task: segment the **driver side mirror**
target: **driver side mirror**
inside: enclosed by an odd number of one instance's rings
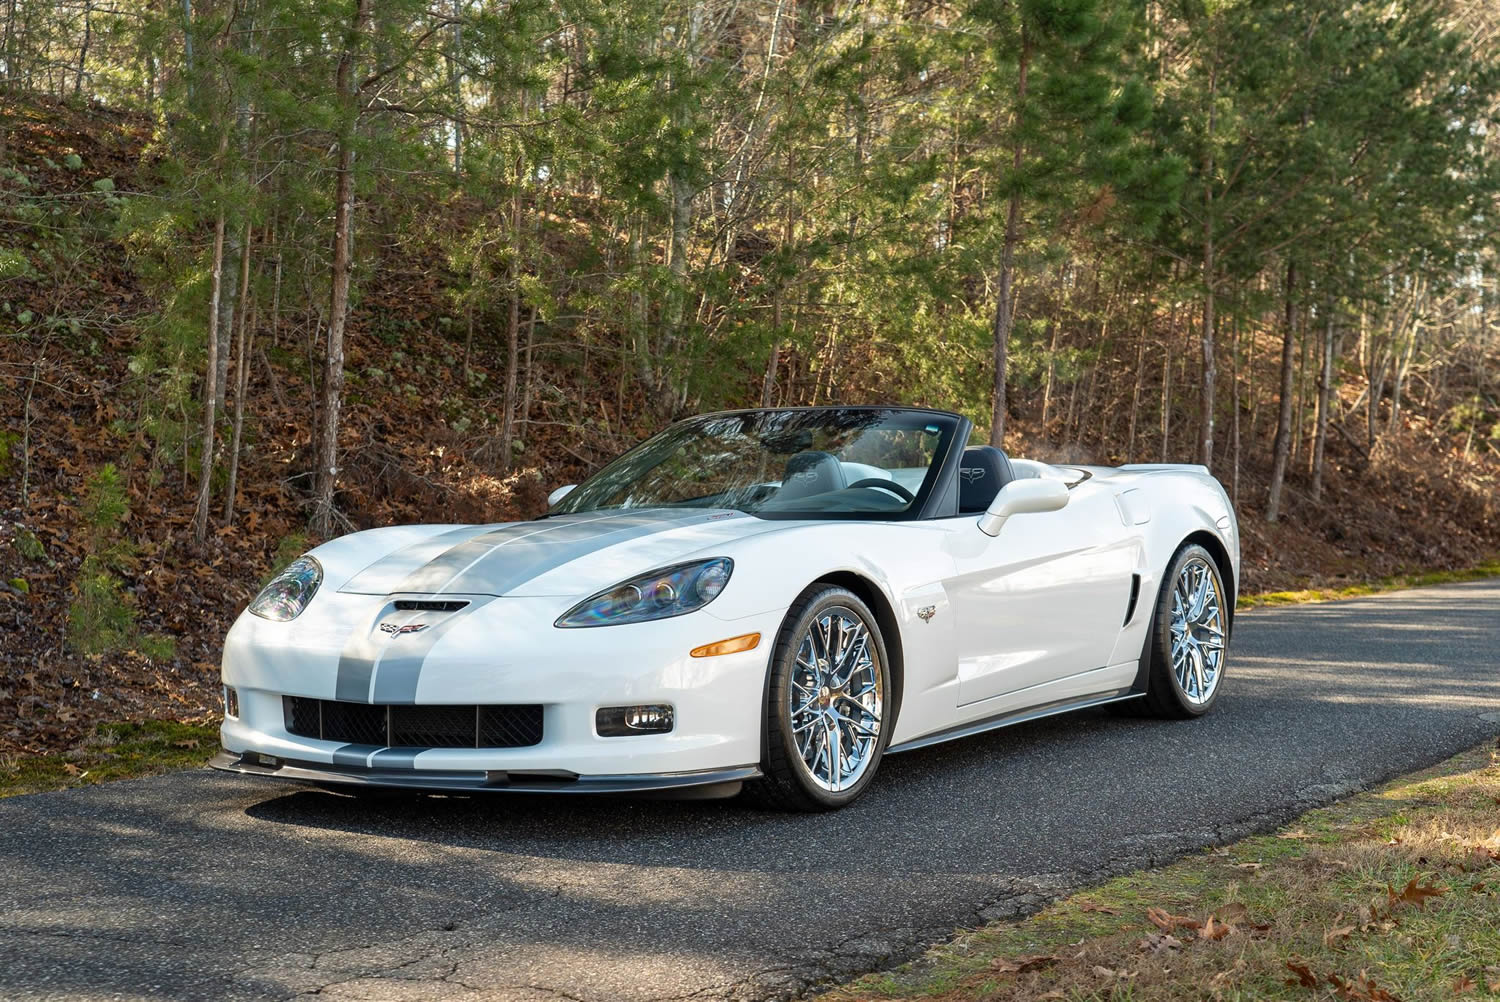
[[[1063,481],[1051,479],[1024,479],[1010,481],[1002,487],[978,522],[979,528],[989,536],[997,536],[1005,523],[1012,515],[1056,511],[1064,507],[1069,501],[1069,489]]]
[[[574,484],[569,484],[557,488],[548,495],[547,502],[549,507],[554,505],[568,495],[578,485]]]

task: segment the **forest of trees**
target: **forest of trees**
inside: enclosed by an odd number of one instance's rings
[[[1500,455],[1495,218],[1500,190],[1500,13],[1486,0],[19,0],[2,0],[0,92],[127,110],[153,123],[143,157],[155,184],[144,198],[95,181],[95,201],[54,206],[11,183],[5,190],[9,232],[34,242],[0,247],[0,281],[26,276],[57,213],[103,214],[158,304],[131,348],[140,423],[157,467],[177,469],[196,499],[196,536],[233,522],[249,381],[266,379],[266,344],[296,345],[310,362],[308,522],[319,536],[334,532],[348,344],[376,332],[349,323],[392,259],[427,262],[468,381],[470,351],[496,352],[504,378],[458,421],[499,472],[520,455],[547,392],[573,397],[547,419],[589,422],[602,402],[644,430],[687,412],[728,405],[903,401],[963,410],[998,444],[1023,423],[1031,441],[1102,460],[1203,461],[1269,522],[1278,519],[1292,475],[1319,497],[1331,436],[1370,459],[1401,435],[1403,408],[1419,398],[1465,455]],[[50,319],[7,303],[3,323],[24,336]],[[1240,474],[1251,463],[1269,471],[1250,494]]]

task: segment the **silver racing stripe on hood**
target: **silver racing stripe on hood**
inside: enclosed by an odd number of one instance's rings
[[[338,589],[344,593],[391,595],[396,594],[456,594],[501,596],[541,575],[605,547],[708,520],[710,516],[726,517],[726,513],[697,510],[654,509],[637,512],[597,512],[546,521],[502,524],[491,529],[467,527],[400,549],[357,573]],[[434,555],[411,571],[414,556]],[[434,552],[434,540],[447,540],[448,546]],[[735,512],[728,517],[747,517]]]
[[[490,529],[462,527],[402,549],[360,571],[339,590],[346,593],[393,595],[462,595],[468,603],[457,612],[395,611],[393,601],[382,603],[375,616],[350,637],[340,655],[334,697],[339,700],[383,704],[414,704],[422,668],[432,649],[460,619],[534,578],[605,547],[727,515],[722,511],[656,509],[638,512],[592,513],[549,521],[506,524]],[[415,633],[383,633],[381,626],[399,627],[424,623],[427,627]],[[446,549],[433,546],[435,540],[447,543]],[[409,570],[423,556],[426,562]]]

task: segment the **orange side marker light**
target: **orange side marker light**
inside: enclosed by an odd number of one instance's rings
[[[757,647],[761,638],[761,634],[757,632],[742,635],[698,647],[691,650],[690,655],[695,658],[704,658],[748,651]]]

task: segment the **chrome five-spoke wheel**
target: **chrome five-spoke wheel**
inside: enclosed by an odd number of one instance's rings
[[[843,792],[858,783],[876,756],[881,734],[884,698],[882,674],[871,647],[871,633],[857,613],[845,607],[833,606],[821,611],[800,637],[787,697],[790,726],[800,760],[808,778],[821,789],[833,793]]]
[[[1221,587],[1216,569],[1203,557],[1195,555],[1181,563],[1172,589],[1170,630],[1172,671],[1185,699],[1195,706],[1204,705],[1212,699],[1220,681],[1226,634]]]

